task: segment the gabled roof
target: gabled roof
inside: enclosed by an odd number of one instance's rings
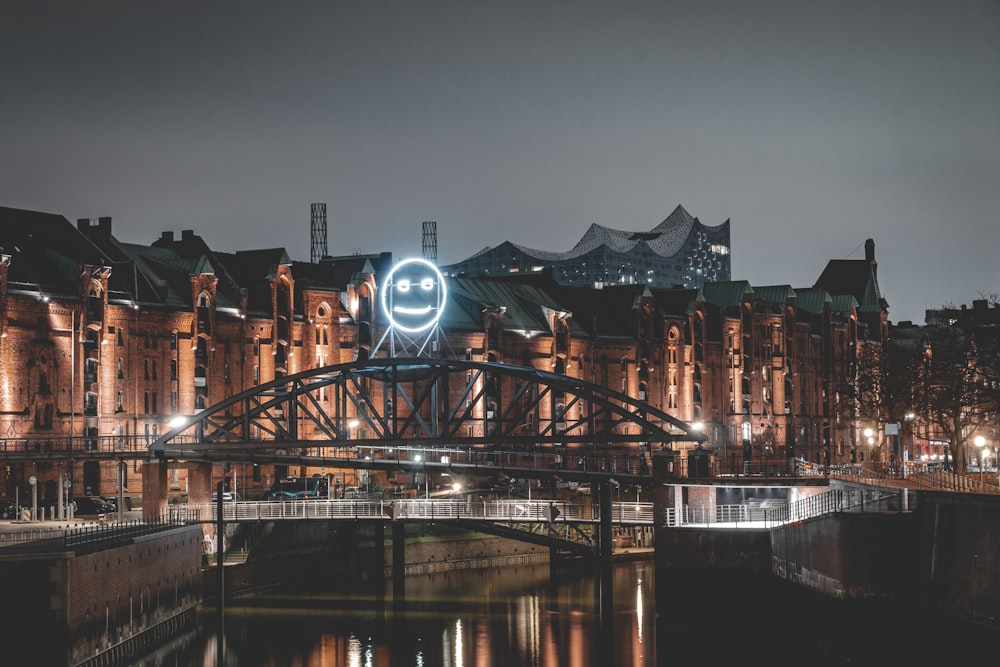
[[[853,309],[857,308],[858,304],[857,300],[852,295],[846,294],[848,295],[839,295],[831,297],[831,311],[845,315],[849,315]]]
[[[606,286],[602,289],[582,287],[569,287],[557,286],[554,290],[555,296],[565,309],[573,312],[573,322],[583,335],[610,338],[616,337],[633,338],[636,332],[637,313],[636,315],[637,302],[645,295],[652,296],[650,289],[641,284]]]
[[[391,252],[384,252],[379,254],[355,255],[334,257],[328,256],[321,259],[317,266],[321,267],[321,273],[323,280],[340,290],[346,290],[347,286],[358,282],[362,274],[374,274],[379,282],[393,267],[393,258]]]
[[[796,292],[788,285],[773,285],[771,286],[757,286],[753,288],[753,302],[768,304],[776,312],[783,310],[788,303],[795,300]]]
[[[825,289],[833,296],[849,294],[853,296],[859,305],[859,311],[863,313],[879,313],[888,308],[888,304],[881,294],[877,279],[877,263],[874,256],[874,242],[869,238],[865,244],[865,258],[861,260],[830,260],[814,286]]]
[[[730,281],[710,283],[706,283],[702,290],[706,303],[725,308],[737,307],[742,305],[747,294],[753,295],[755,291],[747,281]]]
[[[283,248],[260,249],[231,253],[214,253],[220,264],[236,286],[246,292],[248,313],[269,317],[273,311],[271,286],[270,281],[274,279],[280,266],[292,264],[289,256]]]
[[[69,222],[65,217],[53,214],[4,207],[0,207],[0,250],[11,257],[8,272],[8,289],[37,291],[50,296],[79,297],[79,270],[82,265],[99,266],[112,264],[110,260]]]
[[[545,314],[547,308],[559,310],[560,306],[545,290],[533,285],[509,281],[486,278],[446,278],[448,289],[448,302],[440,324],[446,329],[483,330],[482,311],[504,308],[504,329],[510,331],[518,330],[534,334],[549,334],[551,330]]]
[[[683,317],[693,312],[697,303],[706,301],[701,289],[676,289],[653,289],[653,305],[666,316],[675,317]]]
[[[796,298],[795,304],[797,310],[817,315],[822,315],[827,304],[832,304],[832,299],[830,295],[826,290],[819,288],[812,287],[810,288],[795,288]]]

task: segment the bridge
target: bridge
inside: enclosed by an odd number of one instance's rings
[[[465,360],[394,357],[327,366],[279,378],[219,402],[184,420],[149,446],[150,461],[269,463],[324,468],[460,473],[479,478],[502,476],[520,479],[592,483],[597,514],[576,518],[573,508],[547,504],[484,504],[482,516],[477,502],[465,501],[465,517],[460,506],[413,500],[374,505],[340,504],[311,505],[312,511],[366,512],[392,524],[394,559],[402,558],[403,520],[441,520],[439,513],[481,531],[547,544],[551,547],[595,556],[600,565],[602,606],[610,607],[614,515],[611,490],[621,484],[652,484],[652,453],[680,441],[702,443],[706,437],[688,424],[633,397],[586,380],[524,366]],[[166,489],[166,466],[144,465],[144,489]],[[274,507],[255,505],[246,512],[282,512]],[[154,508],[158,514],[165,509],[165,492]],[[216,516],[221,534],[227,508]],[[207,499],[208,488],[197,494]]]
[[[207,522],[224,524],[312,520],[401,522],[420,521],[452,523],[471,530],[503,536],[585,556],[592,557],[600,540],[598,532],[601,522],[599,507],[590,502],[569,503],[555,500],[483,499],[467,496],[462,498],[345,500],[341,499],[321,499],[270,501],[223,501],[219,512],[219,504],[177,505],[169,507],[167,519],[172,522]],[[610,525],[614,528],[653,527],[653,503],[611,502]]]
[[[502,448],[530,453],[539,449],[590,449],[591,454],[623,453],[679,441],[704,442],[705,436],[684,422],[637,399],[584,380],[531,368],[498,363],[394,357],[324,367],[280,378],[224,400],[192,416],[153,443],[148,450],[154,458],[192,458],[215,461],[240,460],[269,451],[274,453],[309,450],[311,456],[330,456],[330,451],[350,447],[359,449],[405,443],[408,447]]]

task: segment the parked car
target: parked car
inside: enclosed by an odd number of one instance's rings
[[[101,498],[96,496],[84,496],[77,497],[72,501],[76,504],[75,516],[95,516],[105,514],[110,514],[115,511],[108,503]]]
[[[233,492],[225,491],[224,490],[222,498],[223,502],[234,502],[240,500],[239,495]],[[212,501],[213,503],[217,502],[218,497],[218,493],[214,492],[212,495]]]

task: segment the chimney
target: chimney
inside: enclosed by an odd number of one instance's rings
[[[877,263],[875,259],[875,245],[873,239],[870,238],[865,241],[865,258],[868,264],[870,265],[873,277],[877,280]]]
[[[98,218],[96,223],[90,218],[77,218],[77,226],[78,230],[84,233],[89,233],[96,230],[101,237],[110,237],[112,229],[112,218],[109,216],[103,216]]]

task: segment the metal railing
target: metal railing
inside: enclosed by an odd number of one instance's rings
[[[173,529],[186,525],[188,521],[173,518],[150,522],[138,520],[100,524],[87,524],[68,528],[28,529],[0,533],[0,547],[17,547],[22,551],[37,552],[72,551],[79,555],[103,550],[131,543],[138,537]]]
[[[882,486],[835,489],[803,498],[792,503],[750,503],[719,505],[714,507],[694,507],[686,505],[681,508],[668,508],[665,514],[665,527],[700,526],[746,528],[767,528],[838,512],[893,511],[909,511],[915,507],[917,496],[909,490]]]
[[[454,519],[502,522],[597,522],[600,518],[597,506],[592,503],[570,503],[548,500],[480,500],[462,499],[331,500],[323,499],[280,501],[237,501],[223,503],[223,521],[262,521],[307,519],[330,520],[385,519],[436,521]],[[653,525],[653,503],[617,502],[611,504],[612,523],[635,525]],[[216,521],[216,504],[198,505],[175,505],[168,508],[169,516],[176,520],[187,521]]]

